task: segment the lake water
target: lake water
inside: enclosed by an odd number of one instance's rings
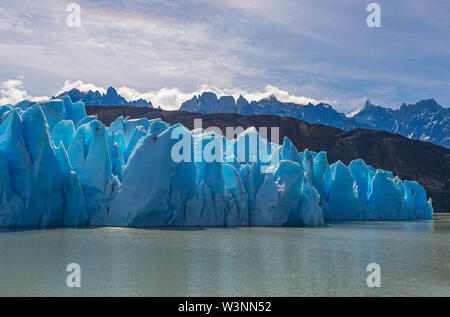
[[[0,296],[20,295],[35,296],[312,296],[319,295],[342,296],[374,296],[399,295],[450,296],[450,217],[438,217],[435,221],[358,223],[338,223],[319,228],[264,228],[188,229],[181,230],[150,229],[97,228],[93,229],[5,230],[0,231]],[[73,262],[81,265],[81,288],[67,288],[66,283],[66,265]],[[367,265],[373,261],[381,266],[381,288],[367,288]]]

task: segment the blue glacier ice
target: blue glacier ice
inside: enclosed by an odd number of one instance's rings
[[[24,101],[16,105],[0,106],[0,227],[110,226],[318,226],[333,220],[390,220],[431,219],[433,210],[424,188],[415,182],[401,180],[390,172],[375,169],[356,159],[347,166],[340,161],[330,165],[325,152],[316,153],[306,150],[300,153],[287,137],[280,146],[262,139],[255,128],[250,128],[233,139],[228,139],[213,131],[199,129],[191,131],[179,124],[171,126],[161,120],[117,118],[109,127],[105,127],[95,116],[87,116],[83,102],[72,103],[69,97],[42,102]],[[258,139],[270,160],[251,160],[252,150],[245,141],[252,138]],[[173,159],[172,151],[178,151],[185,159],[178,161]],[[200,160],[204,151],[209,152],[213,160]],[[184,147],[193,149],[191,153],[183,151]]]

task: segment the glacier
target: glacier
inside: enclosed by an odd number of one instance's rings
[[[273,163],[247,160],[234,154],[250,151],[239,141],[251,137],[262,138],[255,129],[248,129],[232,140],[213,132],[202,130],[189,130],[179,124],[171,125],[161,120],[118,118],[107,128],[94,116],[87,116],[83,102],[73,103],[69,96],[40,102],[23,101],[15,105],[0,106],[0,227],[130,226],[134,227],[169,226],[319,226],[328,221],[357,221],[431,219],[433,211],[431,199],[427,200],[427,194],[422,186],[412,181],[404,181],[390,172],[376,169],[360,160],[353,161],[347,166],[339,161],[330,165],[325,152],[318,153],[307,150],[299,153],[288,137],[279,145],[265,141]],[[180,137],[193,149],[188,160],[176,162],[171,153],[179,147]],[[195,159],[212,144],[223,144],[224,152],[217,151],[212,155],[227,159],[207,161]],[[271,172],[263,173],[261,168],[265,166]]]

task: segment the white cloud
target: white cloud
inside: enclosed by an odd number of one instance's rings
[[[63,87],[58,91],[57,95],[59,95],[65,92],[69,91],[73,89],[77,89],[82,92],[88,92],[89,90],[94,91],[98,91],[103,94],[107,91],[105,88],[97,86],[93,84],[85,83],[84,82],[80,80],[71,82],[70,80],[66,80],[64,83]]]
[[[273,95],[279,100],[283,102],[290,102],[298,104],[306,104],[310,103],[315,104],[322,102],[336,105],[336,101],[320,100],[303,96],[294,95],[273,85],[267,85],[263,91],[248,91],[236,88],[230,89],[223,89],[208,85],[201,85],[196,91],[187,92],[177,87],[171,88],[165,87],[160,89],[146,92],[140,92],[134,88],[124,87],[117,88],[118,93],[123,97],[129,101],[140,99],[151,101],[154,106],[167,110],[177,110],[183,102],[203,93],[204,92],[212,92],[219,96],[233,96],[236,100],[241,95],[249,101],[258,101]],[[1,83],[1,95],[0,104],[14,104],[25,99],[36,101],[48,99],[48,97],[36,97],[30,96],[24,88],[23,82],[17,79],[5,81]],[[54,95],[58,95],[72,89],[77,89],[83,92],[94,91],[98,91],[103,94],[107,92],[107,88],[91,83],[86,83],[80,80],[76,81],[65,80],[63,87]]]
[[[162,109],[169,110],[177,110],[183,102],[203,93],[204,92],[212,92],[219,96],[233,96],[236,100],[241,95],[249,101],[258,101],[273,95],[279,100],[283,102],[290,102],[298,104],[309,104],[307,103],[317,104],[321,102],[336,104],[336,101],[322,100],[317,100],[309,97],[292,95],[287,91],[281,89],[275,86],[267,85],[263,91],[255,91],[249,92],[238,88],[228,89],[222,89],[208,85],[201,85],[200,88],[195,91],[187,92],[177,87],[171,88],[166,87],[155,91],[151,91],[143,93],[131,88],[125,87],[118,88],[117,90],[119,94],[129,101],[133,100],[142,99],[149,101],[156,107],[160,106]],[[100,91],[107,91],[103,88],[79,82],[78,86],[85,88],[91,86]],[[67,87],[73,87],[72,85]]]
[[[154,107],[160,107],[165,110],[177,110],[181,105],[185,101],[192,98],[196,94],[202,92],[194,92],[188,93],[184,92],[178,88],[163,88],[159,90],[155,91],[151,91],[146,93],[139,93],[137,90],[125,87],[118,88],[118,93],[128,100],[132,100],[143,99],[149,101],[151,101]]]
[[[15,104],[23,100],[40,101],[45,100],[50,98],[45,96],[38,97],[34,97],[29,95],[25,89],[24,91],[23,81],[16,79],[12,79],[10,80],[4,81],[0,83],[0,105],[11,104]]]
[[[126,99],[131,100],[141,99],[150,100],[155,107],[159,106],[163,109],[168,110],[175,110],[179,108],[183,102],[203,93],[204,92],[212,92],[219,96],[232,96],[237,100],[241,95],[249,101],[258,101],[273,95],[279,100],[283,102],[290,102],[298,104],[309,104],[307,103],[317,104],[321,102],[332,104],[336,104],[336,101],[322,100],[317,100],[309,97],[292,95],[287,91],[283,90],[271,85],[267,85],[263,91],[256,91],[250,92],[240,89],[222,89],[208,85],[201,85],[198,90],[191,92],[186,92],[178,88],[163,88],[159,90],[145,93],[141,93],[136,90],[125,87],[118,88],[118,92]]]
[[[258,92],[248,93],[243,95],[247,99],[253,101],[253,100],[257,101],[268,97],[272,95],[276,97],[279,101],[286,102],[290,102],[298,104],[302,104],[302,105],[311,103],[316,104],[320,103],[320,101],[315,99],[303,96],[299,96],[291,95],[288,91],[282,90],[277,87],[268,84],[265,88],[264,92]]]

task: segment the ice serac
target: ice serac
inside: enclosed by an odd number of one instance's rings
[[[217,131],[189,130],[179,124],[172,126],[161,120],[118,118],[107,128],[94,116],[87,116],[83,103],[72,103],[69,97],[36,103],[28,101],[0,107],[0,227],[117,226],[317,226],[333,220],[384,220],[431,219],[433,211],[432,204],[422,186],[415,182],[402,180],[389,171],[377,170],[357,159],[346,166],[341,161],[330,165],[325,152],[316,153],[306,150],[300,153],[289,139],[285,138],[282,145],[273,144],[264,139],[254,127],[236,134],[236,139],[227,139]],[[226,107],[230,100],[219,100]],[[249,143],[259,144],[255,149]]]
[[[330,166],[325,173],[326,203],[325,217],[328,219],[339,220],[361,220],[361,201],[358,196],[357,188],[353,177],[348,167],[339,161]]]

